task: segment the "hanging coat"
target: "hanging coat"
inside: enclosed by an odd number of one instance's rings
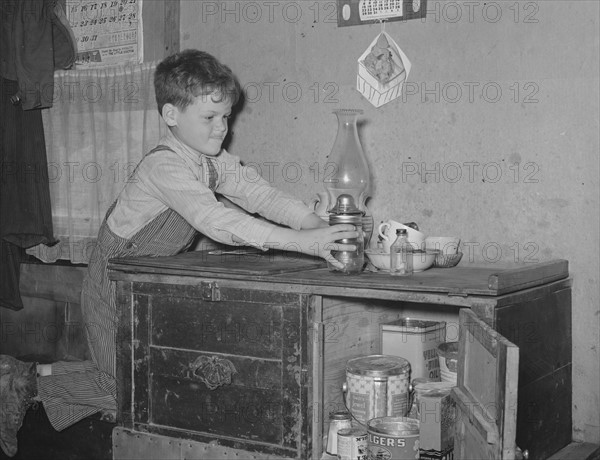
[[[54,84],[53,75],[55,70],[72,68],[77,56],[76,40],[68,22],[63,8],[57,0],[1,0],[0,5],[0,77],[17,81],[19,86],[13,97],[13,102],[19,102],[24,110],[52,107]]]
[[[54,84],[54,69],[71,68],[76,58],[76,44],[62,7],[54,0],[0,0],[0,306],[17,310],[23,308],[19,290],[20,265],[25,249],[40,244],[52,244],[56,242],[53,234],[45,142],[40,109],[52,106]]]

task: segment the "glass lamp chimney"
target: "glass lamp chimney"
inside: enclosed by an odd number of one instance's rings
[[[339,213],[343,209],[339,206],[340,196],[345,204],[345,208],[353,215],[357,210],[364,215],[366,211],[366,202],[370,193],[370,175],[368,163],[358,136],[357,123],[357,117],[364,112],[359,109],[340,109],[333,112],[337,116],[338,126],[336,138],[329,157],[324,180],[324,185],[329,195],[329,204],[328,213]],[[350,210],[348,206],[351,202],[355,209]]]

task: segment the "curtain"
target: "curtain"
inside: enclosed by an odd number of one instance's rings
[[[67,259],[74,263],[87,263],[93,249],[98,230],[107,210],[122,189],[139,160],[155,146],[160,137],[167,129],[156,108],[153,83],[153,76],[156,63],[146,63],[138,65],[88,70],[60,71],[55,73],[53,103],[52,108],[43,111],[43,122],[47,149],[48,173],[54,231],[59,243],[53,246],[39,245],[26,251],[45,262],[53,262],[59,259]]]

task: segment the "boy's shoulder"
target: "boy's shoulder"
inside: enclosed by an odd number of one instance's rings
[[[161,144],[159,143],[158,145],[144,155],[147,156],[158,152],[165,151],[169,151],[175,153],[176,153],[174,149],[165,144]]]

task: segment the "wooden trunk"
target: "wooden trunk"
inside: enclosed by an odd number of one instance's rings
[[[123,424],[132,428],[171,436],[208,442],[219,437],[225,445],[252,451],[268,452],[285,458],[307,449],[308,420],[304,412],[307,405],[307,371],[309,367],[307,352],[308,296],[303,294],[253,290],[223,286],[179,286],[170,284],[132,283],[127,295],[130,299],[134,348],[129,351],[130,338],[122,337],[119,368],[125,371],[120,378],[121,414],[130,416],[130,420],[123,419]],[[211,297],[218,291],[218,298]]]
[[[142,436],[175,440],[171,447],[181,453],[186,441],[208,445],[214,458],[228,458],[234,451],[237,458],[322,458],[329,411],[343,409],[342,386],[346,380],[345,365],[350,358],[380,353],[380,324],[406,317],[447,321],[447,340],[458,340],[458,311],[469,308],[481,321],[519,347],[516,444],[533,459],[547,458],[571,441],[571,282],[566,261],[502,268],[497,266],[432,269],[407,277],[392,277],[383,273],[364,273],[351,277],[330,271],[318,260],[288,254],[212,255],[198,252],[165,258],[120,259],[112,261],[112,279],[117,282],[120,313],[118,351],[120,444],[114,446],[115,458],[130,453],[130,443]],[[514,452],[514,444],[505,452]]]

